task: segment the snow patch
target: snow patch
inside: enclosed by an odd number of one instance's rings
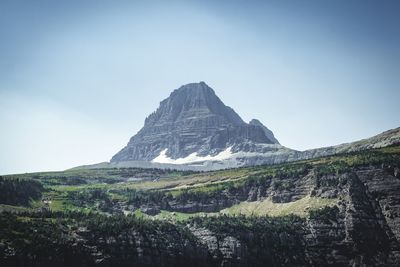
[[[232,147],[228,147],[227,149],[214,156],[209,155],[205,156],[199,156],[197,152],[195,152],[191,154],[184,158],[173,159],[168,157],[166,154],[168,150],[169,149],[165,149],[160,152],[159,156],[158,156],[151,161],[155,163],[176,164],[184,164],[202,161],[213,161],[224,160],[232,157],[233,153],[232,152]]]

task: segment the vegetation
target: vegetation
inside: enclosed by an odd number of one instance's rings
[[[187,258],[187,255],[209,255],[204,265],[219,265],[212,260],[220,258],[220,254],[210,255],[203,241],[193,233],[192,229],[206,229],[221,242],[238,240],[246,246],[250,266],[306,265],[304,253],[304,226],[306,222],[325,223],[337,222],[340,218],[340,202],[335,192],[339,189],[350,185],[354,176],[347,174],[367,168],[378,168],[393,175],[400,166],[400,146],[270,166],[259,166],[200,173],[165,170],[130,168],[80,169],[57,172],[12,175],[0,177],[0,259],[6,259],[4,266],[36,266],[90,266],[100,262],[108,266],[124,266],[127,262],[134,263],[142,262],[136,244],[147,244],[159,253],[157,257],[146,256],[149,261],[148,265],[160,266],[160,262],[152,262],[157,258],[168,261],[173,254],[179,266],[200,264],[198,258]],[[235,259],[231,258],[225,265],[233,264]],[[302,184],[305,180],[312,186]],[[264,253],[258,253],[261,247]]]
[[[306,205],[313,206],[310,198],[305,198],[299,202],[305,205],[290,204],[293,209],[285,205],[279,205],[275,199],[266,200],[268,190],[284,194],[289,194],[298,186],[297,182],[300,178],[310,175],[316,179],[316,186],[336,188],[345,184],[346,180],[341,174],[353,169],[368,166],[382,167],[382,164],[393,167],[400,166],[400,146],[386,148],[334,156],[291,163],[268,166],[259,166],[203,173],[168,170],[130,168],[90,169],[77,169],[60,172],[37,173],[5,176],[0,179],[0,203],[5,205],[1,210],[12,210],[13,205],[17,209],[22,205],[33,208],[46,208],[56,211],[71,210],[92,211],[112,213],[120,213],[125,210],[130,213],[144,206],[157,206],[160,210],[175,211],[173,203],[184,205],[191,203],[199,203],[201,212],[201,205],[215,205],[214,211],[234,207],[223,212],[235,214],[289,214],[293,213],[304,217]],[[249,194],[258,188],[258,195],[250,199]],[[322,205],[329,205],[335,201],[321,201]]]
[[[312,220],[320,220],[328,222],[331,221],[337,221],[339,213],[339,210],[337,206],[327,206],[320,208],[311,210],[309,214],[309,218]]]
[[[17,205],[28,206],[31,200],[36,200],[40,198],[42,194],[43,190],[43,186],[40,182],[28,179],[15,179],[0,177],[0,204]]]

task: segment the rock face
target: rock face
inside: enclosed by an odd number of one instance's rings
[[[271,178],[266,178],[264,183],[257,182],[239,191],[228,191],[215,195],[215,198],[205,199],[205,203],[196,203],[195,208],[188,203],[183,209],[178,205],[169,207],[178,211],[191,212],[210,211],[209,203],[214,205],[215,211],[219,210],[226,205],[230,206],[229,200],[252,201],[269,198],[276,203],[289,203],[308,196],[334,200],[336,205],[315,210],[307,218],[297,219],[291,222],[289,228],[275,229],[269,232],[267,225],[255,229],[263,229],[258,232],[253,228],[241,227],[235,228],[235,223],[229,224],[231,219],[227,218],[227,225],[222,217],[220,225],[224,225],[221,232],[216,233],[200,224],[189,225],[188,229],[208,251],[208,255],[215,260],[214,265],[208,261],[209,266],[396,266],[400,265],[400,197],[398,193],[400,189],[400,179],[395,176],[397,166],[384,164],[380,166],[362,166],[350,169],[340,174],[331,173],[327,174],[318,173],[311,167],[302,173],[287,177]],[[277,225],[286,225],[282,221]],[[280,180],[281,186],[275,184]],[[278,247],[278,251],[273,250]]]
[[[278,144],[280,144],[278,140],[275,137],[272,131],[270,130],[265,126],[258,120],[256,119],[254,119],[249,122],[250,125],[259,126],[263,128],[264,132],[269,139],[273,141],[273,143]]]
[[[180,158],[186,158],[191,155],[201,159],[205,157],[217,160],[221,158],[220,153],[225,151],[227,156],[232,152],[246,151],[251,152],[255,151],[255,144],[279,144],[272,132],[258,121],[254,120],[249,124],[245,123],[233,109],[227,106],[218,98],[213,90],[203,82],[184,85],[176,90],[166,99],[161,102],[159,108],[146,119],[144,127],[129,141],[128,145],[113,157],[111,162],[132,161],[152,161],[162,163],[168,163]]]

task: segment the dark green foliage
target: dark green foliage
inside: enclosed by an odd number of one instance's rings
[[[274,177],[287,178],[302,176],[306,176],[312,167],[310,164],[306,163],[293,163],[291,164],[283,164],[278,168],[274,171],[273,175]]]
[[[341,174],[349,171],[354,168],[361,167],[373,166],[377,167],[383,164],[388,165],[396,166],[400,166],[400,155],[398,152],[392,153],[386,151],[386,149],[375,149],[373,150],[369,150],[357,152],[347,153],[345,154],[326,157],[326,162],[317,164],[315,165],[314,170],[315,174],[320,177],[324,175],[333,174]]]
[[[149,191],[130,189],[126,189],[122,191],[117,192],[127,196],[128,198],[128,204],[132,204],[136,207],[139,207],[144,204],[162,204],[166,201],[167,197],[164,192],[160,191],[153,191],[147,190]]]
[[[232,194],[238,189],[233,182],[226,182],[221,185],[205,186],[199,189],[184,189],[180,190],[178,194],[173,198],[180,203],[195,202],[206,204],[216,200],[227,200],[227,194]]]
[[[325,164],[319,165],[314,168],[314,172],[317,177],[321,177],[326,175],[333,174],[338,175],[346,172],[350,169],[349,164],[348,165],[345,161],[339,160],[329,164]]]
[[[185,190],[182,190],[175,198],[179,203],[183,203],[184,204],[190,202],[195,202],[203,204],[209,203],[211,200],[223,198],[223,196],[220,191],[211,191],[207,192],[207,191],[186,190]]]
[[[292,180],[275,180],[273,184],[272,189],[278,191],[289,190],[293,188],[294,186],[294,181]]]
[[[329,207],[331,206],[327,206],[325,207],[320,209],[312,210],[309,213],[309,218],[312,220],[329,221],[337,221],[339,214],[339,209],[337,206]]]
[[[224,237],[229,236],[240,236],[240,231],[251,231],[258,232],[262,231],[267,232],[273,232],[288,231],[292,233],[297,233],[297,226],[303,224],[305,220],[297,216],[274,217],[262,216],[245,216],[243,215],[235,216],[222,215],[218,217],[194,217],[187,223],[199,227],[204,227],[219,235]]]
[[[0,249],[0,265],[5,266],[62,266],[64,263],[67,266],[93,264],[93,259],[90,258],[89,251],[83,247],[83,244],[78,244],[74,247],[72,237],[68,235],[68,226],[65,221],[59,219],[55,221],[49,219],[42,216],[38,218],[21,217],[8,213],[2,213],[0,216],[0,238],[2,245]]]
[[[87,181],[84,179],[78,176],[72,177],[63,176],[59,177],[56,177],[52,179],[44,179],[45,183],[48,185],[80,185],[87,184]],[[37,176],[34,178],[39,180],[40,176],[38,178]]]
[[[27,174],[9,175],[8,178],[21,179],[27,179],[27,178],[39,181],[44,185],[80,185],[101,183],[112,184],[123,182],[127,182],[130,178],[136,179],[152,181],[155,179],[184,176],[193,174],[198,172],[192,171],[181,171],[165,169],[155,169],[133,168],[95,168],[93,169],[76,169],[59,172],[47,172]]]
[[[41,183],[33,180],[27,179],[15,179],[0,177],[0,204],[15,205],[24,205],[24,206],[28,205],[31,200],[35,200],[40,199],[41,195],[42,195],[43,187]]]
[[[77,191],[73,191],[68,193],[68,198],[75,206],[92,208],[96,206],[102,211],[110,211],[113,206],[113,205],[112,201],[107,193],[102,189],[83,189],[85,190]]]
[[[77,191],[73,191],[68,193],[68,198],[74,201],[82,204],[87,202],[92,203],[97,200],[99,200],[110,201],[108,196],[106,192],[102,189],[83,189],[85,190]]]

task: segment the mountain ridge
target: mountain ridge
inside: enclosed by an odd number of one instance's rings
[[[242,157],[238,163],[236,160],[231,160],[216,162],[204,162],[204,164],[199,164],[203,162],[193,162],[190,164],[180,164],[162,163],[141,161],[109,162],[103,162],[96,164],[79,166],[71,169],[90,168],[99,168],[128,167],[149,168],[172,169],[183,170],[206,171],[216,170],[255,165],[270,165],[291,162],[335,155],[339,154],[356,152],[378,148],[387,147],[400,144],[400,127],[391,129],[374,136],[353,142],[345,143],[333,146],[319,148],[302,151],[298,151],[287,148],[286,150],[278,145],[269,145],[270,153],[259,154],[255,153],[252,157]],[[274,147],[278,146],[274,151]],[[281,153],[275,153],[279,151]]]
[[[205,171],[265,164],[275,164],[315,158],[388,146],[400,143],[400,128],[389,130],[372,137],[354,142],[302,151],[294,150],[281,145],[274,135],[272,131],[258,120],[254,119],[247,123],[230,107],[225,105],[217,95],[213,89],[204,82],[186,84],[173,91],[167,98],[160,102],[159,107],[145,119],[145,123],[142,129],[135,135],[131,137],[127,145],[113,157],[110,162],[86,166],[90,168],[94,166],[161,168],[171,168],[185,170],[198,170]]]

